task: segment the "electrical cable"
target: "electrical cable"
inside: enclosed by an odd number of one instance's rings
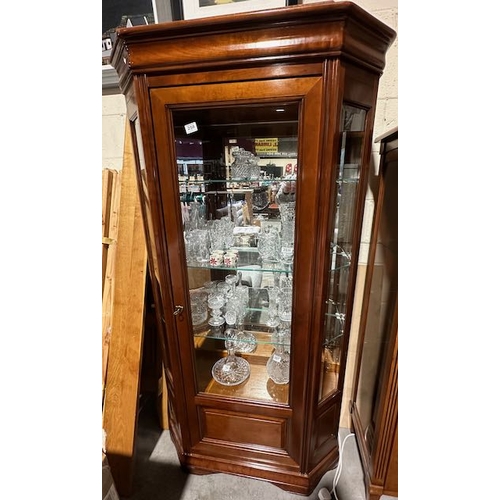
[[[336,500],[339,500],[336,493],[336,488],[339,481],[342,469],[342,460],[345,443],[348,438],[356,435],[353,433],[351,433],[346,436],[345,437],[341,443],[339,449],[339,462],[333,481],[333,488],[332,492]]]

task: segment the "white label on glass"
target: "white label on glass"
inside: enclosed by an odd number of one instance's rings
[[[195,132],[199,130],[198,129],[196,122],[193,122],[185,125],[185,130],[187,134],[190,134]]]

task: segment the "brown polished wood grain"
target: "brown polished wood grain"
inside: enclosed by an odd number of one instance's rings
[[[269,481],[288,491],[306,495],[311,493],[323,475],[339,460],[338,428],[361,229],[378,83],[385,64],[385,53],[395,37],[394,31],[356,5],[349,2],[326,2],[247,13],[121,29],[110,62],[117,70],[136,144],[137,174],[146,229],[150,271],[168,394],[169,429],[182,466],[193,473],[225,472]],[[268,352],[263,344],[249,359],[252,364],[252,379],[236,388],[219,386],[215,381],[201,377],[198,372],[223,354],[201,337],[194,337],[189,311],[189,274],[186,264],[175,145],[174,115],[199,109],[214,117],[221,110],[243,110],[270,104],[288,104],[298,111],[298,161],[301,166],[297,177],[294,282],[290,383],[283,386],[270,384],[262,360]],[[352,207],[354,215],[351,260],[346,298],[345,332],[338,362],[325,372],[324,340],[325,304],[330,282],[330,243],[334,225],[337,170],[341,145],[341,119],[344,103],[365,110],[365,127],[361,142],[359,189]]]
[[[357,440],[364,472],[367,500],[378,500],[381,495],[398,496],[398,328],[397,263],[398,133],[397,128],[381,137],[381,154],[375,211],[373,220],[366,281],[364,290],[353,391],[350,406],[353,428]]]

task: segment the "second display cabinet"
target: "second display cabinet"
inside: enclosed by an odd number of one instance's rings
[[[119,30],[112,58],[124,93],[135,146],[137,170],[148,248],[149,266],[162,344],[168,395],[170,433],[182,466],[194,473],[223,472],[266,480],[295,493],[310,494],[324,473],[338,462],[338,431],[362,217],[378,83],[395,32],[349,1],[320,3]]]

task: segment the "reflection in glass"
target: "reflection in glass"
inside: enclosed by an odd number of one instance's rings
[[[356,400],[356,405],[364,435],[370,452],[374,443],[374,432],[379,403],[382,401],[381,392],[384,386],[384,375],[383,371],[387,361],[384,356],[389,355],[387,347],[390,341],[397,301],[398,277],[398,173],[397,165],[386,168],[384,175],[383,206],[381,214],[379,229],[377,233],[376,251],[372,269],[370,292],[364,334]]]
[[[355,216],[356,202],[359,192],[359,178],[361,169],[366,111],[360,108],[344,104],[342,109],[341,136],[341,146],[336,183],[336,188],[333,192],[330,204],[335,221],[330,240],[330,264],[328,293],[325,308],[323,351],[322,358],[323,365],[322,376],[322,383],[319,395],[320,400],[332,394],[337,390],[339,366],[342,354],[345,323],[346,307],[350,273],[350,264]]]
[[[183,238],[189,289],[206,288],[207,319],[196,315],[198,305],[190,293],[197,387],[198,391],[269,401],[287,402],[291,337],[291,310],[294,258],[296,180],[299,169],[297,162],[298,129],[300,106],[299,101],[271,103],[170,109],[175,137]],[[278,382],[273,382],[268,373],[267,362],[281,360],[271,372],[283,371],[282,375],[273,375]],[[275,389],[272,394],[268,389],[269,380]],[[251,377],[251,383],[245,384],[246,377]],[[287,294],[279,291],[288,287]],[[227,356],[220,353],[227,350]]]

